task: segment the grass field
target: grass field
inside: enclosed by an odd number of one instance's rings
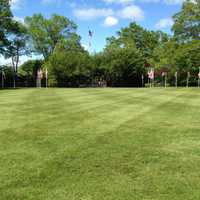
[[[6,200],[200,200],[200,89],[188,89],[38,89],[0,90],[0,200]]]

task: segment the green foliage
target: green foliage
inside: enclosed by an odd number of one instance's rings
[[[200,1],[198,0],[187,0],[187,1],[183,3],[182,10],[175,15],[174,16],[174,20],[175,22],[173,28],[175,38],[182,42],[191,41],[192,39],[196,40],[200,40]]]
[[[36,14],[31,17],[26,17],[25,21],[26,25],[28,28],[30,36],[33,49],[33,51],[43,55],[43,56],[46,60],[53,52],[57,44],[61,42],[71,40],[69,39],[75,40],[76,38],[76,43],[80,42],[80,36],[76,35],[75,31],[77,27],[73,22],[66,18],[66,17],[54,14],[51,18],[47,19],[45,18],[40,14]]]
[[[154,50],[151,62],[154,64],[151,64],[157,68],[155,69],[160,69],[165,68],[169,70],[175,67],[175,61],[177,50],[179,46],[176,42],[175,40],[171,39],[170,41],[166,42],[154,49]],[[174,70],[176,70],[175,68]]]
[[[112,37],[107,39],[107,48],[114,48],[119,47],[117,48],[124,47],[135,48],[141,51],[145,58],[147,58],[151,57],[154,49],[156,47],[160,44],[164,42],[168,41],[168,35],[160,31],[155,32],[153,31],[149,31],[143,28],[135,23],[131,23],[128,27],[124,28],[121,29],[118,33],[117,37]]]
[[[15,73],[17,73],[18,69],[19,60],[20,56],[29,54],[28,53],[27,44],[27,38],[28,36],[26,27],[22,24],[14,20],[13,21],[13,16],[10,9],[10,1],[8,0],[0,0],[0,54],[1,54],[6,58],[11,58],[12,62],[12,66]]]
[[[10,9],[9,0],[0,0],[0,54],[4,53],[4,48],[8,43],[8,34],[13,31],[12,30],[13,26],[12,25],[12,18],[13,16]]]
[[[57,84],[57,86],[79,86],[82,82],[86,83],[90,83],[91,81],[90,75],[91,69],[91,60],[89,54],[85,51],[84,51],[82,47],[71,41],[70,42],[66,41],[66,43],[62,43],[57,46],[53,54],[49,57],[48,62],[45,63],[45,68],[46,66],[49,70],[50,74],[50,82],[55,82],[52,80],[56,80]]]
[[[14,71],[17,73],[18,72],[18,68],[19,60],[20,56],[29,54],[29,50],[27,46],[27,41],[28,37],[27,30],[25,26],[19,22],[13,20],[13,26],[15,27],[13,30],[12,34],[10,34],[8,42],[5,48],[4,54],[5,58],[11,58]]]
[[[26,86],[32,86],[32,87],[36,85],[36,80],[38,68],[39,70],[42,66],[44,62],[41,60],[30,60],[26,62],[20,66],[19,73],[20,77],[26,82]]]
[[[110,72],[110,76],[113,81],[114,78],[114,82],[113,86],[141,86],[142,82],[141,76],[146,73],[145,67],[150,65],[154,66],[155,61],[154,60],[155,54],[155,50],[162,47],[163,44],[169,41],[169,36],[161,31],[149,31],[143,28],[135,23],[131,23],[128,27],[122,29],[118,32],[117,37],[111,37],[107,39],[107,45],[103,56],[108,58],[103,58],[103,66],[107,66],[108,70],[105,70]]]
[[[143,72],[144,74],[144,59],[140,51],[135,48],[126,47],[124,48],[108,49],[102,54],[98,54],[100,55],[95,57],[98,59],[97,70],[96,74],[97,76],[99,72],[103,72],[100,75],[104,77],[109,85],[114,86],[140,86],[141,84],[141,76]]]
[[[2,87],[2,78],[1,80],[2,76],[2,72],[3,74],[4,82],[4,86],[5,88],[12,87],[13,87],[13,82],[14,72],[12,68],[8,66],[0,66],[0,90]]]
[[[171,83],[173,86],[174,82],[173,78],[175,72],[178,72],[179,76],[179,80],[183,82],[181,83],[180,81],[180,85],[185,85],[186,80],[187,76],[187,72],[190,72],[193,77],[191,77],[191,82],[195,83],[192,85],[197,85],[197,75],[199,71],[200,63],[200,41],[198,40],[193,40],[190,42],[184,44],[180,44],[175,41],[176,40],[172,40],[168,42],[167,42],[161,47],[155,49],[154,54],[153,61],[155,65],[158,70],[162,70],[163,69],[168,71],[173,83]]]
[[[80,41],[81,37],[76,33],[77,25],[66,17],[54,14],[50,18],[46,18],[41,14],[35,14],[31,17],[26,17],[25,22],[25,26],[13,20],[8,0],[0,0],[0,40],[0,53],[7,58],[11,58],[14,71],[18,72],[19,59],[21,55],[27,55],[30,53],[43,55],[44,59],[43,65],[38,67],[48,68],[49,72],[49,83],[53,86],[82,86],[80,85],[90,86],[94,83],[100,81],[106,82],[108,86],[141,86],[142,76],[146,75],[145,79],[147,79],[147,73],[148,67],[154,67],[156,70],[156,75],[160,76],[162,71],[168,71],[168,82],[174,86],[174,73],[179,72],[179,79],[183,80],[179,85],[184,85],[187,76],[187,72],[191,72],[191,81],[196,84],[197,75],[200,65],[200,0],[188,0],[184,1],[181,11],[174,15],[175,22],[173,27],[174,35],[170,36],[161,31],[151,31],[144,28],[134,22],[127,27],[122,28],[117,32],[117,36],[113,36],[107,39],[107,45],[103,51],[93,55],[83,49]],[[20,70],[20,75],[23,80],[25,75],[33,83],[36,76],[32,68],[36,69],[37,61],[25,63]]]

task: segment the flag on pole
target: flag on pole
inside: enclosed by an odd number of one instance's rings
[[[46,89],[48,86],[48,69],[46,67],[45,71],[46,83]]]
[[[43,73],[41,69],[38,69],[37,73],[37,77],[38,79],[42,79],[43,77]]]
[[[91,41],[93,36],[93,32],[89,29],[88,33],[89,39],[89,47],[91,47],[92,46]]]
[[[147,74],[149,79],[150,79],[150,74],[151,70],[150,72],[149,69]]]
[[[178,72],[175,72],[174,77],[175,75],[175,86],[178,87]]]
[[[41,88],[41,80],[43,77],[43,72],[41,68],[37,70],[37,74],[36,85],[38,88]]]
[[[152,68],[148,73],[148,75],[149,79],[153,80],[154,78],[154,70]]]
[[[90,29],[89,32],[89,37],[93,37],[93,33]]]
[[[189,79],[191,75],[190,76],[190,72],[188,72],[187,75],[188,79]]]
[[[142,88],[144,85],[144,77],[143,73],[141,77],[142,79]]]
[[[200,72],[199,70],[198,77],[200,80]]]
[[[189,87],[189,82],[190,76],[190,72],[187,72],[187,83],[186,87]]]
[[[148,77],[150,81],[150,87],[153,87],[154,85],[154,70],[152,67],[150,71],[148,71]]]

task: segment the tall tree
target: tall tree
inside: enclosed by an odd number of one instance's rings
[[[28,36],[27,34],[27,30],[25,26],[19,22],[15,21],[11,22],[14,24],[15,28],[10,36],[9,41],[8,39],[8,44],[6,45],[4,54],[6,58],[11,58],[13,66],[14,71],[17,73],[18,71],[19,60],[20,56],[28,54],[27,41]]]
[[[96,65],[95,76],[104,77],[102,78],[106,81],[109,86],[116,86],[125,87],[136,86],[138,87],[142,85],[142,80],[141,78],[144,73],[144,57],[142,53],[138,49],[130,47],[124,47],[122,48],[108,48],[102,53],[95,55],[95,61]]]
[[[27,84],[24,85],[31,87],[29,86],[34,87],[35,87],[36,83],[37,73],[39,68],[40,70],[41,66],[42,68],[43,62],[42,60],[29,60],[27,61],[20,66],[19,71],[19,75],[23,81]]]
[[[175,14],[173,18],[175,23],[174,24],[172,30],[174,31],[174,35],[179,41],[184,42],[191,41],[192,39],[199,40],[200,38],[200,1],[198,0],[188,0],[183,3],[183,5],[181,11],[176,14]]]
[[[4,54],[5,58],[10,58],[12,62],[12,65],[14,73],[14,88],[15,86],[15,80],[17,76],[18,72],[19,60],[20,56],[25,55],[26,55],[30,52],[29,51],[27,47],[27,40],[28,36],[27,34],[27,30],[25,26],[19,22],[15,21],[13,21],[12,24],[13,24],[15,28],[13,28],[12,32],[13,33],[9,35],[9,39],[4,49]]]
[[[155,32],[153,31],[149,31],[147,30],[135,23],[131,23],[128,27],[124,28],[123,28],[117,33],[117,37],[112,37],[107,39],[107,48],[112,47],[131,47],[136,48],[141,51],[146,58],[147,58],[151,57],[154,49],[156,47],[161,43],[168,40],[168,35],[160,31]]]
[[[70,41],[63,42],[56,46],[56,47],[52,55],[50,56],[48,60],[44,65],[49,69],[50,77],[49,81],[52,83],[52,82],[56,83],[57,86],[78,86],[82,83],[88,84],[88,82],[90,83],[91,62],[89,54],[80,46],[79,46],[75,43],[74,45],[73,39],[72,41],[68,42]]]
[[[12,30],[12,16],[13,18],[10,8],[9,0],[0,0],[0,53],[1,55],[4,51],[4,47],[8,44],[8,36],[9,34]]]
[[[31,37],[31,41],[33,45],[33,51],[42,55],[46,59],[52,54],[57,44],[63,41],[66,41],[71,39],[72,38],[76,38],[79,43],[80,39],[76,34],[75,32],[77,27],[74,23],[67,18],[63,16],[56,15],[56,14],[52,15],[52,17],[48,19],[44,18],[41,14],[36,14],[31,17],[27,17],[25,20],[25,23],[28,29],[29,33]]]

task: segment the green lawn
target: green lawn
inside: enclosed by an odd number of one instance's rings
[[[182,89],[159,89],[25,89],[0,91],[0,200],[200,200],[200,90],[196,88]]]

